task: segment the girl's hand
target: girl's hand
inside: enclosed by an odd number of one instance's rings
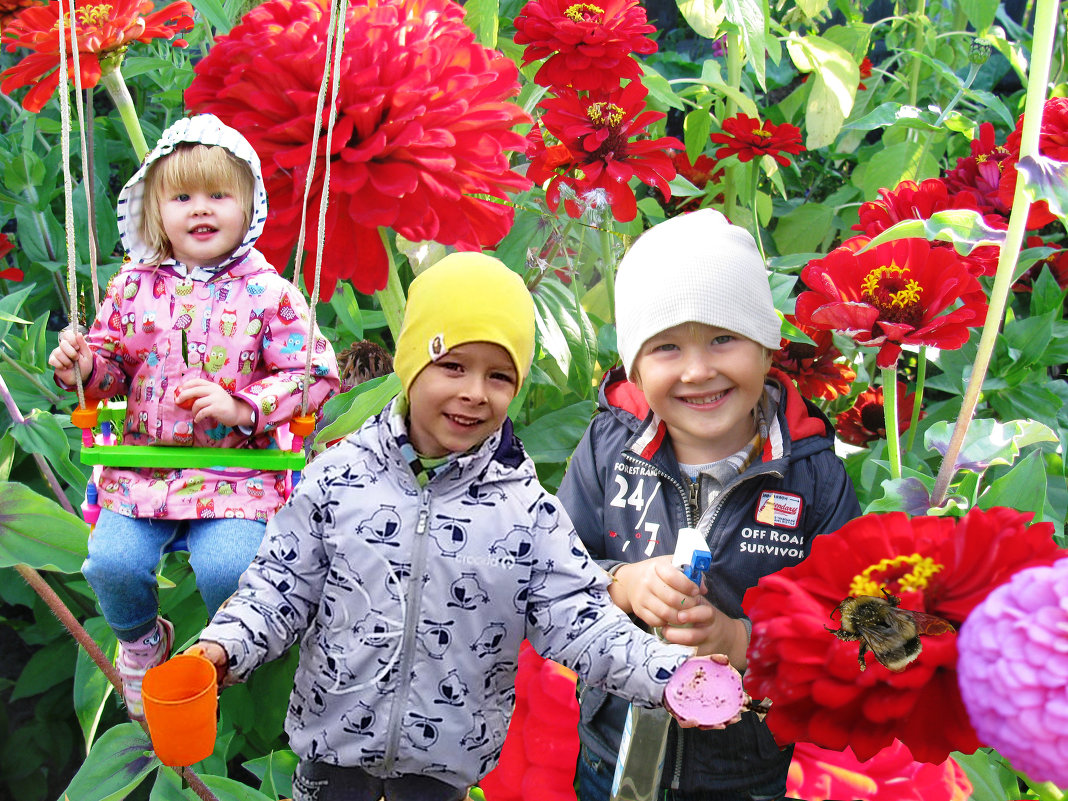
[[[68,327],[60,333],[58,346],[53,350],[48,359],[48,364],[54,368],[57,379],[64,384],[69,386],[75,384],[75,364],[79,369],[83,380],[89,376],[93,366],[93,354],[83,334]]]
[[[228,656],[224,648],[216,642],[203,640],[196,643],[184,652],[188,654],[201,656],[211,662],[216,670],[217,683],[221,689],[228,673]]]
[[[679,612],[702,601],[702,589],[689,580],[682,571],[672,565],[672,558],[669,554],[621,566],[615,573],[615,581],[610,591],[615,602],[625,611],[634,614],[652,628],[680,624]]]
[[[218,385],[206,379],[198,378],[184,382],[175,389],[175,399],[179,406],[193,410],[193,423],[199,423],[210,417],[222,424],[233,427],[241,426],[252,427],[254,420],[253,408],[246,402],[235,398]]]

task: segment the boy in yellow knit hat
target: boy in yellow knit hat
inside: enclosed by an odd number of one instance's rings
[[[312,463],[290,501],[271,521],[264,544],[236,593],[217,613],[194,648],[216,663],[223,684],[244,680],[257,665],[280,656],[298,639],[302,648],[286,725],[291,747],[301,758],[293,780],[294,801],[458,800],[496,764],[514,704],[514,681],[521,642],[527,637],[540,654],[574,668],[586,681],[647,706],[661,704],[668,681],[693,649],[667,644],[636,628],[608,597],[608,575],[590,559],[556,500],[539,486],[533,464],[514,435],[506,411],[530,368],[534,350],[534,303],[521,278],[498,260],[480,254],[456,253],[429,268],[412,283],[394,365],[404,390],[384,411]]]

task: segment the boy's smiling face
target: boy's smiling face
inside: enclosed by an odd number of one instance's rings
[[[465,452],[479,445],[502,425],[518,385],[517,370],[507,351],[499,345],[485,342],[471,342],[454,347],[436,361],[429,363],[416,377],[409,389],[409,437],[414,448],[420,455],[437,458],[452,453]]]
[[[656,334],[643,344],[635,361],[634,381],[644,394],[651,409],[665,422],[678,460],[686,464],[703,464],[723,459],[741,449],[756,433],[753,411],[763,392],[764,380],[770,366],[770,354],[760,344],[733,332],[699,323],[683,323]]]

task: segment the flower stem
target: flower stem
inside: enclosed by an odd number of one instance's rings
[[[885,427],[890,470],[892,479],[900,479],[902,474],[897,410],[898,406],[897,389],[897,365],[896,361],[892,366],[881,370],[883,387]]]
[[[753,159],[751,168],[753,185],[751,199],[751,210],[753,221],[753,230],[761,258],[766,267],[767,259],[762,239],[761,226],[757,209],[758,189],[760,170],[758,159]]]
[[[904,451],[908,454],[912,449],[921,411],[924,389],[927,364],[926,353],[926,346],[920,346],[917,363],[917,376],[915,394],[915,400],[910,421],[908,437]]]
[[[400,280],[392,248],[387,231],[383,226],[379,228],[388,263],[387,285],[374,293],[381,307],[395,344],[401,329],[406,299]]]
[[[53,405],[58,406],[62,404],[64,399],[60,396],[50,391],[38,378],[23,367],[19,362],[15,360],[0,346],[0,359],[9,366],[33,384],[36,389]]]
[[[743,63],[742,42],[740,33],[736,31],[731,31],[726,34],[727,62],[727,85],[740,91]],[[736,202],[735,193],[735,168],[726,169],[724,184],[724,193],[725,201],[724,214],[728,219],[732,219]],[[728,119],[737,113],[737,102],[729,96],[725,100],[724,119]]]
[[[1018,179],[1005,240],[1001,247],[997,271],[991,293],[987,316],[983,327],[973,368],[946,454],[942,461],[932,494],[931,507],[941,506],[956,468],[956,461],[975,410],[1006,306],[1007,299],[1023,240],[1030,203],[1024,192],[1024,181]],[[1056,15],[1058,4],[1055,0],[1038,0],[1020,146],[1020,160],[1039,152],[1039,138],[1043,109],[1046,98],[1054,36],[1058,28]]]
[[[603,269],[602,273],[606,291],[609,311],[609,321],[615,324],[614,307],[614,283],[616,266],[613,251],[612,232],[604,227],[599,227],[600,246]]]
[[[917,0],[915,9],[912,15],[912,21],[915,28],[912,46],[912,51],[916,54],[923,52],[926,38],[925,20],[926,16],[926,0]],[[920,70],[923,63],[917,55],[912,58],[909,83],[909,105],[915,106],[918,98]]]
[[[109,70],[105,64],[101,77],[101,81],[115,106],[125,127],[138,160],[143,160],[149,149],[139,122],[138,116],[131,96],[119,68],[119,63],[115,63],[114,67]]]

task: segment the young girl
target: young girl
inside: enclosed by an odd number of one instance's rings
[[[172,124],[118,196],[118,227],[130,260],[113,278],[88,336],[66,330],[48,360],[61,387],[73,389],[77,364],[88,400],[126,395],[125,444],[270,448],[270,432],[300,412],[309,333],[307,307],[298,289],[282,278],[253,246],[263,227],[267,210],[258,157],[244,137],[209,114]],[[237,469],[129,469],[104,467],[98,479],[101,514],[90,540],[83,572],[121,646],[115,663],[123,681],[125,704],[132,719],[142,718],[140,685],[144,672],[168,658],[173,636],[173,625],[158,616],[156,568],[167,545],[185,535],[197,584],[210,615],[236,589],[239,578],[256,553],[268,519],[284,502],[285,479],[282,473]],[[310,345],[314,350],[310,406],[316,408],[339,387],[335,355],[317,330]]]

